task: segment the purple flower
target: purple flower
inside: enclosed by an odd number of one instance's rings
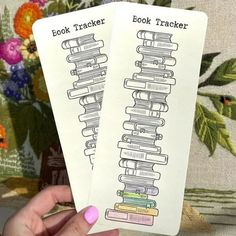
[[[3,86],[5,95],[8,97],[11,97],[15,95],[19,90],[19,86],[14,81],[8,80],[3,84]]]
[[[21,44],[21,42],[19,39],[13,38],[11,39],[10,39],[5,42],[0,44],[0,58],[4,59],[7,63],[11,65],[19,63],[21,60],[22,62],[22,56],[19,48]]]
[[[11,76],[11,80],[17,84],[19,88],[22,88],[26,85],[24,84],[28,84],[30,80],[30,76],[29,75],[25,69],[21,69],[14,71]]]
[[[47,0],[30,0],[30,2],[37,3],[39,6],[44,7],[45,3],[46,5]]]
[[[17,102],[21,100],[22,98],[21,92],[19,88],[20,88],[19,84],[11,80],[7,80],[3,85],[4,91],[5,96],[12,99]]]

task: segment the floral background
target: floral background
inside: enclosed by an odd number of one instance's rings
[[[110,0],[54,0],[6,1],[0,0],[0,212],[7,212],[0,214],[0,218],[3,223],[6,216],[23,205],[35,194],[45,186],[53,184],[68,184],[68,178],[57,132],[38,54],[32,31],[32,24],[38,19],[107,3]],[[222,46],[219,51],[212,41],[213,46],[210,51],[206,48],[202,59],[198,97],[196,108],[192,147],[190,155],[190,162],[188,178],[186,189],[182,223],[182,231],[192,232],[190,231],[213,232],[219,225],[230,227],[236,225],[236,181],[233,172],[236,168],[229,170],[231,174],[226,175],[229,184],[217,184],[213,179],[218,177],[217,171],[209,175],[211,179],[205,181],[214,182],[214,185],[204,184],[202,180],[195,178],[204,178],[203,173],[191,171],[200,168],[202,161],[199,156],[208,162],[217,162],[221,158],[229,158],[220,163],[236,166],[236,135],[231,130],[235,130],[236,110],[236,97],[232,90],[226,90],[230,86],[235,88],[236,74],[236,59],[232,52],[225,55],[224,50],[227,50],[227,45]],[[135,2],[169,7],[172,6],[193,10],[213,11],[210,7],[214,6],[216,8],[221,6],[220,2],[210,0],[209,8],[204,8],[202,1],[155,0],[151,1],[140,0]],[[210,22],[208,29],[212,27],[211,19],[217,18],[217,14],[209,18]],[[232,1],[228,0],[223,4],[229,7]],[[218,168],[217,164],[212,164],[213,168]],[[223,156],[219,157],[219,149]],[[219,31],[217,37],[222,37]]]

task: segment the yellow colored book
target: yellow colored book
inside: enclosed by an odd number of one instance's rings
[[[158,216],[159,211],[157,210],[159,209],[154,208],[150,208],[138,207],[126,204],[120,203],[116,203],[114,209],[118,211],[130,212],[134,213],[147,215]]]

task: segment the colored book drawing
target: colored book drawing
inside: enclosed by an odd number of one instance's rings
[[[125,112],[130,116],[130,120],[124,121],[123,126],[128,133],[124,134],[118,144],[121,159],[119,163],[122,173],[117,179],[124,184],[124,190],[117,190],[117,195],[122,198],[122,202],[114,204],[114,209],[106,209],[105,218],[108,220],[151,226],[153,225],[154,219],[159,214],[158,201],[153,200],[151,196],[157,196],[161,190],[158,187],[158,181],[161,177],[161,173],[157,171],[159,165],[167,165],[169,156],[163,152],[161,146],[159,146],[158,141],[164,138],[159,132],[159,127],[164,126],[165,120],[161,117],[163,112],[168,112],[167,98],[171,93],[172,86],[177,82],[174,77],[174,67],[176,63],[176,59],[172,56],[172,51],[178,50],[178,44],[172,42],[172,34],[142,30],[137,31],[137,37],[143,45],[137,46],[137,52],[142,55],[142,60],[134,63],[142,70],[138,73],[134,73],[131,79],[124,79],[124,88],[133,90],[133,98],[135,103],[133,107],[127,106]],[[175,62],[170,65],[167,62],[166,58],[171,58]]]
[[[86,127],[82,129],[82,135],[88,139],[85,144],[84,155],[89,158],[90,163],[93,167],[94,161],[95,153],[99,121],[102,104],[103,91],[104,89],[106,72],[107,68],[106,63],[108,59],[107,54],[102,54],[101,50],[104,45],[103,40],[96,40],[94,34],[88,34],[75,38],[62,41],[62,48],[69,51],[71,53],[66,57],[68,63],[74,63],[76,69],[70,70],[71,76],[75,77],[76,80],[72,83],[73,88],[67,90],[67,95],[69,99],[79,99],[80,106],[83,106],[85,113],[78,116],[79,121],[85,123]]]

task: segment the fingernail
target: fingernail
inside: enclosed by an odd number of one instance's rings
[[[88,208],[84,214],[84,219],[88,222],[86,223],[91,224],[96,223],[94,222],[98,219],[99,215],[99,212],[97,208],[93,206],[92,206]]]

